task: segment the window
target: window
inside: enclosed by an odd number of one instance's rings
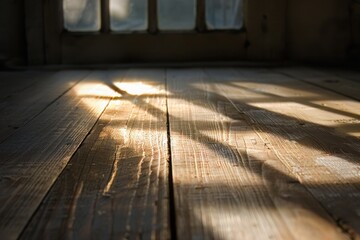
[[[101,26],[100,15],[100,0],[64,0],[63,2],[64,22],[64,26],[66,30],[73,31],[99,31]]]
[[[201,20],[209,31],[214,30],[238,30],[242,28],[243,24],[243,0],[205,0],[201,1],[193,0],[107,0],[109,17],[109,29],[114,32],[120,32],[147,31],[149,27],[150,17],[156,18],[156,25],[158,30],[163,31],[196,30],[198,8],[204,9],[204,15]],[[102,0],[63,0],[64,24],[64,28],[69,31],[76,32],[96,32],[101,30],[101,14],[105,12],[101,10]],[[157,8],[153,14],[149,14],[149,9],[156,9],[149,6],[156,3]]]
[[[191,30],[195,28],[196,4],[195,0],[158,0],[158,24],[160,30]]]
[[[206,0],[206,23],[208,29],[240,29],[243,24],[243,16],[242,11],[243,7],[242,4],[243,4],[242,0]]]
[[[109,4],[110,12],[110,26],[111,30],[116,31],[131,31],[136,30],[141,31],[147,29],[148,23],[147,19],[148,19],[148,0],[110,0]]]

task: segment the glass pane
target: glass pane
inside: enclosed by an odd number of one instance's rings
[[[206,21],[208,29],[240,29],[243,25],[243,0],[206,0]]]
[[[196,13],[195,0],[158,0],[158,26],[160,30],[190,30],[195,28],[195,17]]]
[[[148,12],[148,0],[110,0],[110,18],[111,30],[116,31],[123,31],[142,30],[146,30],[148,24],[147,20]]]
[[[100,7],[100,0],[63,0],[64,20],[64,26],[66,30],[73,31],[99,31],[101,26]]]

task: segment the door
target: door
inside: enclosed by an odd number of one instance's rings
[[[67,0],[55,1],[47,0],[45,7],[45,25],[46,63],[80,64],[149,62],[219,61],[239,60],[244,58],[245,48],[244,0]]]

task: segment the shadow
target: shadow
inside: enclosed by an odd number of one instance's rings
[[[333,155],[333,154],[344,157],[345,160],[359,164],[357,157],[360,147],[359,139],[339,132],[333,128],[319,125],[308,121],[291,117],[265,109],[252,106],[245,103],[227,98],[213,92],[211,94],[216,101],[224,102],[229,101],[236,112],[242,116],[242,120],[244,120],[251,126],[258,130],[279,136],[284,141],[295,142],[310,149],[321,151]],[[239,120],[224,112],[221,113],[235,120]]]
[[[332,128],[322,126],[306,121],[301,120],[281,114],[249,105],[245,102],[238,101],[219,94],[219,89],[209,89],[205,92],[190,85],[185,85],[186,92],[181,92],[179,97],[173,89],[168,89],[172,94],[171,98],[190,100],[188,103],[200,106],[221,114],[233,120],[228,126],[223,126],[227,124],[222,122],[223,128],[229,128],[231,124],[242,121],[255,130],[270,133],[278,136],[280,141],[284,141],[295,142],[310,149],[315,150],[314,155],[321,155],[327,154],[352,163],[358,164],[357,156],[359,152],[360,146],[359,139],[339,133]],[[209,150],[215,152],[222,158],[227,160],[231,163],[239,163],[241,160],[238,150],[226,143],[221,142],[217,139],[201,134],[201,130],[214,129],[214,125],[219,123],[203,122],[189,122],[174,116],[170,112],[169,118],[170,122],[170,126],[177,122],[186,126],[197,125],[185,133],[183,128],[170,128],[173,133],[184,135],[189,139],[196,141]],[[321,192],[325,193],[328,189],[335,189],[335,192],[346,192],[349,196],[349,184],[341,185],[334,184],[334,187],[310,184],[307,188],[312,190],[309,192]],[[274,181],[274,177],[282,179],[288,179],[288,182],[296,182],[301,181],[303,177],[294,171],[290,174],[297,177],[289,177],[289,175],[273,170],[276,174],[263,180],[270,182]],[[146,103],[142,99],[138,99],[135,104],[140,108],[146,107],[149,113],[155,116],[165,113],[159,113],[159,109]],[[114,90],[123,95],[125,99],[136,97],[110,83],[109,87]],[[250,167],[252,165],[240,165],[248,171],[264,177],[261,171],[256,171]],[[213,75],[207,75],[205,78],[211,82],[218,82],[222,84],[227,84],[224,79],[217,81],[213,79]],[[218,104],[231,103],[226,107],[234,109],[227,111],[221,111]],[[302,165],[303,159],[299,159],[294,155],[290,155],[298,165]],[[353,226],[360,234],[360,226]],[[339,212],[337,212],[338,216],[347,216]],[[267,97],[276,97],[272,95],[264,94]],[[208,105],[204,105],[204,99],[206,99]],[[287,147],[280,145],[275,147],[285,148]],[[354,192],[358,192],[357,185]],[[199,97],[199,99],[194,98],[193,96]],[[264,162],[263,165],[269,168]],[[250,89],[242,88],[247,91]],[[296,136],[295,141],[293,136]]]
[[[168,183],[168,176],[167,149],[159,148],[162,139],[166,139],[166,128],[163,124],[150,121],[143,121],[147,109],[131,108],[133,101],[136,97],[127,96],[126,100],[113,100],[101,116],[99,120],[74,155],[50,191],[22,234],[20,239],[145,239],[158,238],[169,239],[167,233],[169,228],[168,209],[169,202]],[[137,129],[141,130],[139,134],[143,134],[145,139],[137,139],[138,134],[131,135]],[[166,114],[156,116],[158,121],[166,122]],[[127,104],[121,104],[117,105],[120,101]],[[125,128],[123,133],[119,128]]]
[[[283,101],[288,101],[297,103],[311,107],[321,109],[328,112],[359,119],[360,115],[351,113],[324,105],[316,104],[311,101],[325,101],[327,100],[332,101],[337,100],[344,99],[344,96],[337,93],[330,89],[324,89],[316,85],[316,86],[309,83],[298,80],[290,76],[275,72],[267,70],[263,70],[256,73],[258,75],[250,74],[246,74],[245,73],[243,77],[240,72],[238,78],[232,79],[236,81],[236,85],[233,81],[227,83],[230,85],[239,88],[239,91],[242,88],[247,91],[255,94],[259,94],[264,97],[268,96],[272,102]],[[269,85],[269,81],[271,81],[271,85],[273,89],[280,88],[289,88],[289,95],[283,96],[270,93],[266,87],[261,87],[256,89],[248,87],[238,85],[239,78],[243,80],[240,81],[241,84],[246,85],[246,83],[265,84]],[[307,97],[302,97],[295,95],[299,91],[311,96]],[[291,90],[295,90],[296,91],[291,93]],[[248,99],[252,102],[255,100]],[[282,91],[283,95],[286,91]],[[324,94],[328,96],[324,98]]]
[[[184,99],[191,99],[191,104],[198,105],[208,108],[224,115],[236,121],[240,121],[244,120],[251,126],[258,130],[269,132],[277,135],[283,140],[294,141],[291,136],[302,136],[295,141],[304,146],[333,155],[345,160],[357,163],[356,158],[360,144],[357,139],[349,136],[342,135],[334,131],[334,129],[318,125],[310,122],[302,121],[277,113],[251,106],[243,102],[239,102],[215,93],[219,91],[204,92],[191,86],[186,85],[187,93],[181,93]],[[209,129],[213,129],[213,126],[209,126],[209,122],[197,123],[185,121],[170,114],[170,125],[176,122],[180,122],[186,125],[196,124],[200,128],[191,128],[189,132],[184,132],[184,129],[177,129],[181,130],[178,134],[186,135],[187,138],[194,140],[200,143],[209,150],[214,151],[222,157],[233,163],[239,162],[240,157],[232,147],[208,136],[201,133],[201,130],[206,130],[207,125]],[[210,102],[223,103],[230,102],[236,113],[235,117],[224,112],[219,112],[217,106],[204,106],[201,102],[191,97],[187,98],[183,96],[187,94],[195,96],[200,96],[200,101],[206,94],[206,99]],[[126,96],[130,95],[115,86],[109,86],[114,90]],[[148,106],[152,110],[148,113],[155,115],[158,110],[155,106]],[[277,171],[275,175],[284,178],[289,178],[289,176]],[[140,100],[136,102],[138,107],[146,106],[144,101]],[[251,172],[256,172],[244,164],[242,167]],[[318,192],[320,188],[318,185],[315,189],[311,188],[313,192]],[[290,182],[297,182],[297,178],[290,178]],[[270,179],[264,179],[269,182],[274,181],[273,177]],[[182,98],[175,95],[170,98]],[[335,137],[341,145],[334,141]],[[178,130],[173,128],[171,129],[176,132]],[[261,175],[261,171],[256,173]],[[321,192],[326,192],[324,188]],[[175,92],[170,90],[173,94]]]
[[[265,109],[249,105],[247,103],[218,94],[220,90],[216,88],[209,89],[205,92],[192,86],[186,85],[187,93],[180,93],[182,97],[174,95],[171,97],[178,99],[191,100],[191,104],[200,106],[221,114],[235,121],[244,121],[253,128],[277,135],[283,140],[294,141],[293,136],[298,136],[296,142],[309,148],[321,151],[326,151],[330,154],[344,155],[349,154],[349,157],[343,156],[350,161],[353,162],[360,148],[360,144],[359,139],[336,131],[335,129],[299,119]],[[188,137],[197,136],[203,142],[218,142],[203,135],[196,129],[190,129],[196,132]],[[211,74],[205,77],[209,82],[214,83],[220,82],[222,84],[226,85],[226,78],[216,82]],[[183,122],[184,120],[171,116],[171,122]],[[221,109],[221,105],[228,104],[228,111]],[[201,130],[207,125],[199,124]],[[191,96],[199,96],[199,101]],[[204,99],[208,100],[204,106]],[[184,125],[189,124],[185,121]],[[226,94],[225,90],[221,91]],[[248,88],[242,88],[246,90]],[[336,142],[332,142],[336,139]]]
[[[337,222],[342,221],[346,222],[354,228],[357,233],[360,233],[360,229],[358,215],[350,212],[358,210],[360,206],[352,195],[359,192],[358,183],[351,182],[341,183],[347,180],[343,178],[338,178],[338,183],[328,184],[317,184],[315,178],[313,183],[307,181],[306,176],[302,175],[306,170],[306,165],[307,159],[302,155],[309,156],[335,156],[339,158],[336,162],[331,162],[332,159],[324,157],[325,161],[330,163],[326,166],[332,167],[331,172],[336,168],[342,168],[341,162],[346,161],[350,163],[358,165],[358,156],[360,148],[359,139],[343,134],[339,133],[332,128],[323,126],[310,122],[301,120],[264,109],[252,106],[244,102],[220,95],[219,92],[226,94],[226,90],[222,91],[218,88],[202,90],[193,87],[194,82],[190,82],[190,84],[184,83],[182,88],[187,90],[179,92],[183,99],[190,100],[191,104],[195,105],[200,103],[202,107],[208,108],[228,117],[236,122],[244,121],[252,128],[257,131],[268,133],[276,136],[277,142],[274,143],[273,140],[268,140],[263,144],[269,144],[270,148],[274,149],[281,148],[286,152],[289,147],[289,156],[294,161],[293,166],[297,166],[304,169],[301,174],[295,169],[290,169],[297,180],[298,178],[314,196],[318,199]],[[192,134],[185,136],[190,139],[193,138],[204,145],[210,150],[215,151],[213,145],[217,145],[216,152],[224,158],[232,162],[236,161],[235,154],[226,154],[226,149],[232,149],[229,145],[218,140],[203,136],[196,129],[202,129],[203,125],[193,123],[196,127],[191,129]],[[298,148],[297,144],[306,147],[306,151],[310,151],[312,153],[301,153],[297,156],[296,154],[291,152],[291,147]],[[206,80],[212,79],[208,83],[217,83],[226,84],[226,80],[222,79],[214,82],[213,75],[207,75]],[[226,103],[230,103],[228,107],[233,108],[231,111],[222,111],[220,105]],[[177,121],[183,121],[170,116],[170,123]],[[325,205],[332,201],[328,199],[330,198],[335,202],[333,206]],[[286,159],[280,159],[285,165],[289,165]],[[256,173],[253,169],[243,166],[250,172]],[[269,182],[274,181],[274,177],[264,179]],[[282,173],[277,171],[275,176],[282,176]],[[353,208],[347,207],[348,203],[352,203]],[[328,197],[331,196],[338,196],[340,192],[342,197]],[[168,90],[174,94],[174,88]],[[356,169],[352,176],[356,178]],[[342,205],[337,209],[334,205]],[[288,142],[291,144],[282,144],[282,142]],[[185,122],[184,126],[191,124]]]
[[[266,217],[270,227],[274,218],[277,222],[276,226],[267,230],[284,237],[294,237],[287,218],[273,210],[285,208],[287,213],[291,213],[293,208],[305,212],[328,224],[328,230],[337,232],[335,225],[348,234],[360,234],[360,222],[356,210],[360,209],[360,187],[358,182],[347,182],[342,179],[335,183],[308,181],[303,173],[307,171],[306,159],[291,150],[294,146],[306,147],[308,156],[335,156],[344,161],[357,165],[360,148],[359,139],[339,133],[332,128],[323,126],[250,105],[246,102],[229,97],[221,86],[235,87],[224,79],[219,79],[207,73],[206,80],[216,85],[208,85],[206,90],[194,86],[194,81],[181,82],[184,91],[180,91],[167,79],[167,89],[172,95],[168,98],[164,94],[134,95],[117,86],[111,79],[104,82],[108,87],[121,95],[111,101],[129,101],[137,108],[149,114],[160,121],[159,116],[168,116],[170,142],[177,136],[201,145],[219,165],[225,164],[227,169],[235,176],[228,184],[190,178],[188,183],[174,181],[174,202],[177,211],[175,216],[157,215],[161,221],[168,222],[170,217],[176,218],[178,238],[202,237],[212,239],[228,239],[220,227],[225,231],[231,227],[230,232],[247,231],[261,233],[265,228],[256,224],[257,219],[262,223]],[[152,224],[145,228],[145,222],[168,202],[167,190],[161,189],[161,196],[156,196],[163,204],[157,203],[155,208],[126,209],[131,214],[125,217],[118,208],[128,208],[131,201],[148,201],[149,197],[140,192],[149,183],[145,171],[157,172],[159,166],[141,160],[143,155],[151,157],[152,152],[148,152],[136,145],[126,145],[126,149],[122,147],[124,139],[107,136],[101,146],[105,148],[103,153],[79,162],[81,154],[91,155],[92,147],[86,145],[99,138],[103,126],[110,123],[99,121],[96,129],[86,140],[48,195],[39,211],[35,215],[22,237],[41,236],[45,232],[60,234],[69,232],[69,221],[77,225],[71,225],[79,238],[93,236],[136,238],[145,238],[153,235]],[[206,109],[217,115],[221,114],[226,120],[186,120],[174,115],[170,109],[166,112],[148,102],[147,98],[167,98],[167,104],[172,99],[181,99],[192,105]],[[218,128],[226,134],[237,132],[235,138],[241,142],[245,142],[242,130],[246,132],[271,134],[276,137],[259,140],[256,150],[268,152],[266,160],[248,153],[246,144],[241,146],[232,144],[229,139],[210,136],[204,132]],[[109,177],[109,169],[114,169],[114,158],[118,154],[123,154],[124,161],[117,166],[115,187],[105,196],[100,193]],[[81,195],[83,204],[73,212],[74,201],[80,197],[76,195],[79,187],[89,189],[86,195]],[[50,229],[45,220],[70,212],[70,214]],[[299,167],[301,171],[289,168],[289,163],[275,151],[280,147],[292,160],[291,164]],[[174,143],[171,147],[172,168],[174,174],[178,163],[174,162],[174,158],[180,149]],[[136,124],[127,126],[133,130],[147,125],[150,132],[152,123],[139,119]],[[228,214],[228,226],[221,225],[215,215]],[[300,219],[299,221],[314,231],[318,230],[317,222],[306,223]],[[103,167],[90,169],[99,159],[107,160]],[[115,116],[111,123],[114,129],[126,120],[118,121]],[[269,99],[278,96],[261,92],[255,92]],[[238,226],[246,226],[247,221],[255,223],[240,231]],[[252,89],[236,85],[242,91],[254,92]],[[84,98],[105,98],[85,94]],[[279,225],[284,226],[283,233],[277,232]],[[183,161],[196,162],[201,160],[195,158]],[[156,234],[164,229],[156,225]],[[167,176],[162,176],[159,181],[168,181]],[[236,214],[245,214],[249,219],[244,219]],[[260,212],[254,215],[249,214],[252,210]],[[96,215],[97,211],[105,211],[104,214]],[[77,176],[88,170],[88,174]],[[141,181],[137,178],[140,170]],[[320,108],[315,104],[310,107]],[[127,196],[137,196],[131,199]]]
[[[290,97],[290,100],[286,97],[279,96],[275,94],[268,93],[260,91],[254,91],[253,89],[246,87],[242,87],[237,85],[233,83],[228,83],[229,86],[235,87],[251,92],[255,93],[260,94],[268,98],[256,100],[252,100],[251,103],[255,103],[268,100],[274,101],[278,103],[279,102],[288,102],[299,103],[299,104],[308,106],[314,108],[320,109],[324,111],[333,113],[344,116],[353,118],[358,119],[360,118],[360,115],[328,107],[324,105],[313,103],[310,101],[323,101],[326,99],[310,98],[304,98],[306,99],[296,98]]]

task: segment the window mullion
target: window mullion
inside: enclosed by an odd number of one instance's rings
[[[158,30],[158,23],[157,18],[158,20],[157,13],[157,0],[148,0],[148,31],[151,33],[156,33]]]
[[[196,11],[196,25],[197,31],[202,32],[206,30],[205,15],[205,0],[197,0]]]
[[[101,32],[105,33],[110,31],[110,11],[109,0],[101,0]]]

